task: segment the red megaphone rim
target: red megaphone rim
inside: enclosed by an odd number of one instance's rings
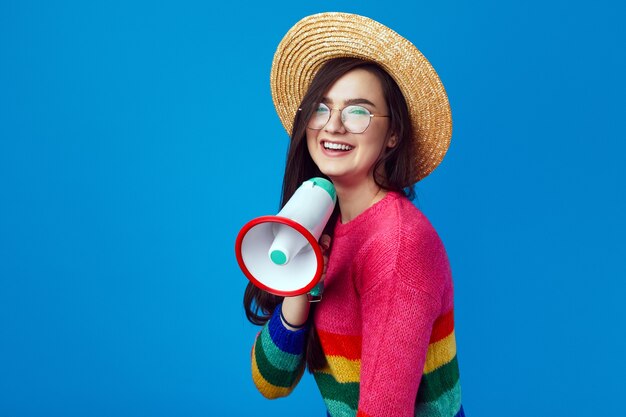
[[[244,225],[238,234],[235,245],[235,249],[237,261],[241,269],[247,278],[257,287],[272,294],[280,296],[295,296],[307,293],[318,283],[321,278],[323,270],[323,259],[321,249],[316,239],[305,227],[291,219],[278,216],[262,216],[252,220]],[[257,279],[249,270],[244,262],[241,249],[244,238],[249,230],[258,225],[267,222],[284,224],[291,227],[299,232],[310,244],[316,256],[317,266],[314,276],[310,283],[303,288],[291,291],[283,291],[268,287]]]

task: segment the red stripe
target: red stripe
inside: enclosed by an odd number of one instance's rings
[[[361,336],[355,335],[343,335],[322,331],[318,329],[317,332],[319,336],[322,347],[326,356],[332,355],[335,356],[341,356],[351,360],[359,360],[361,357],[361,349],[362,343]]]
[[[452,333],[454,329],[454,321],[453,308],[451,310],[437,318],[435,321],[429,343],[434,343],[446,337]]]
[[[360,410],[358,410],[356,417],[371,417],[370,415]]]

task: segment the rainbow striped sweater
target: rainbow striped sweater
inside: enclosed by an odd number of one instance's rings
[[[396,193],[388,193],[385,198],[348,223],[338,222],[335,228],[326,277],[324,295],[307,327],[294,331],[285,328],[280,318],[280,305],[258,334],[252,349],[252,373],[254,382],[261,393],[270,399],[289,395],[303,375],[305,364],[303,353],[309,326],[315,326],[328,365],[313,372],[330,417],[348,416],[367,417],[464,416],[462,405],[454,328],[453,289],[449,263],[441,240],[427,219],[410,201]]]

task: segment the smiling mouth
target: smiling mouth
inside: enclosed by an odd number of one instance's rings
[[[353,149],[354,149],[354,147],[349,145],[338,143],[326,141],[323,141],[322,144],[323,148],[328,150],[337,151],[349,151]]]

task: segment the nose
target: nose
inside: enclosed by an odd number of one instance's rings
[[[330,109],[330,117],[324,128],[325,131],[331,133],[337,133],[341,134],[346,132],[346,130],[341,119],[341,111],[336,109]]]

